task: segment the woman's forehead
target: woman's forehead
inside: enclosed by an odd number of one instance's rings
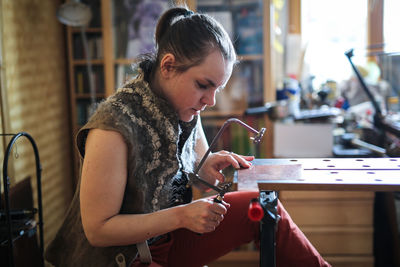
[[[216,51],[209,54],[201,64],[192,68],[191,72],[196,75],[203,79],[212,83],[216,86],[220,86],[225,83],[230,76],[233,68],[233,63],[226,61],[223,57],[220,52]]]

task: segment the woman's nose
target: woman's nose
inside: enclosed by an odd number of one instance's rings
[[[202,104],[203,103],[210,107],[215,105],[216,103],[216,98],[215,100],[216,94],[216,90],[208,90],[203,96],[201,100],[202,100]]]

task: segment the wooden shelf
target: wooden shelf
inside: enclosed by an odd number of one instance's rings
[[[119,59],[115,59],[115,64],[123,65],[127,65],[132,64],[132,63],[134,60],[135,59],[131,59],[117,58]]]
[[[102,29],[101,27],[99,28],[88,28],[84,29],[85,32],[90,33],[102,33]],[[81,28],[73,27],[71,29],[72,34],[73,33],[79,33],[81,32]]]
[[[86,65],[88,61],[84,59],[73,59],[73,60],[72,64],[76,66],[86,66]],[[104,60],[102,59],[94,59],[90,60],[90,63],[94,65],[102,65],[104,64]]]
[[[254,55],[238,55],[239,60],[244,61],[261,60],[262,60],[264,59],[264,55],[260,54],[256,54]]]
[[[89,93],[76,93],[76,99],[89,99],[91,98],[91,94]],[[106,97],[104,93],[96,93],[95,97],[99,99],[100,98],[104,98]]]
[[[201,117],[204,118],[224,118],[235,117],[239,117],[243,116],[244,112],[244,110],[223,111],[214,110],[211,110],[209,111],[205,111],[201,112]]]

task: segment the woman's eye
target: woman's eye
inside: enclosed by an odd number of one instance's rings
[[[197,82],[197,86],[201,89],[207,89],[207,85],[205,85],[201,83]]]

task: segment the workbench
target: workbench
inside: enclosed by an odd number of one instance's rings
[[[400,158],[300,158],[293,159],[257,159],[253,161],[253,166],[248,169],[241,169],[235,173],[235,181],[239,190],[260,190],[260,202],[268,203],[272,203],[277,196],[276,192],[284,190],[295,191],[340,191],[389,192],[400,191]],[[271,236],[274,232],[274,218],[264,218],[262,221],[262,233],[260,253],[260,266],[275,266],[274,249],[273,243],[275,239]],[[269,227],[269,234],[263,236],[264,229]],[[271,226],[266,226],[268,220]]]

